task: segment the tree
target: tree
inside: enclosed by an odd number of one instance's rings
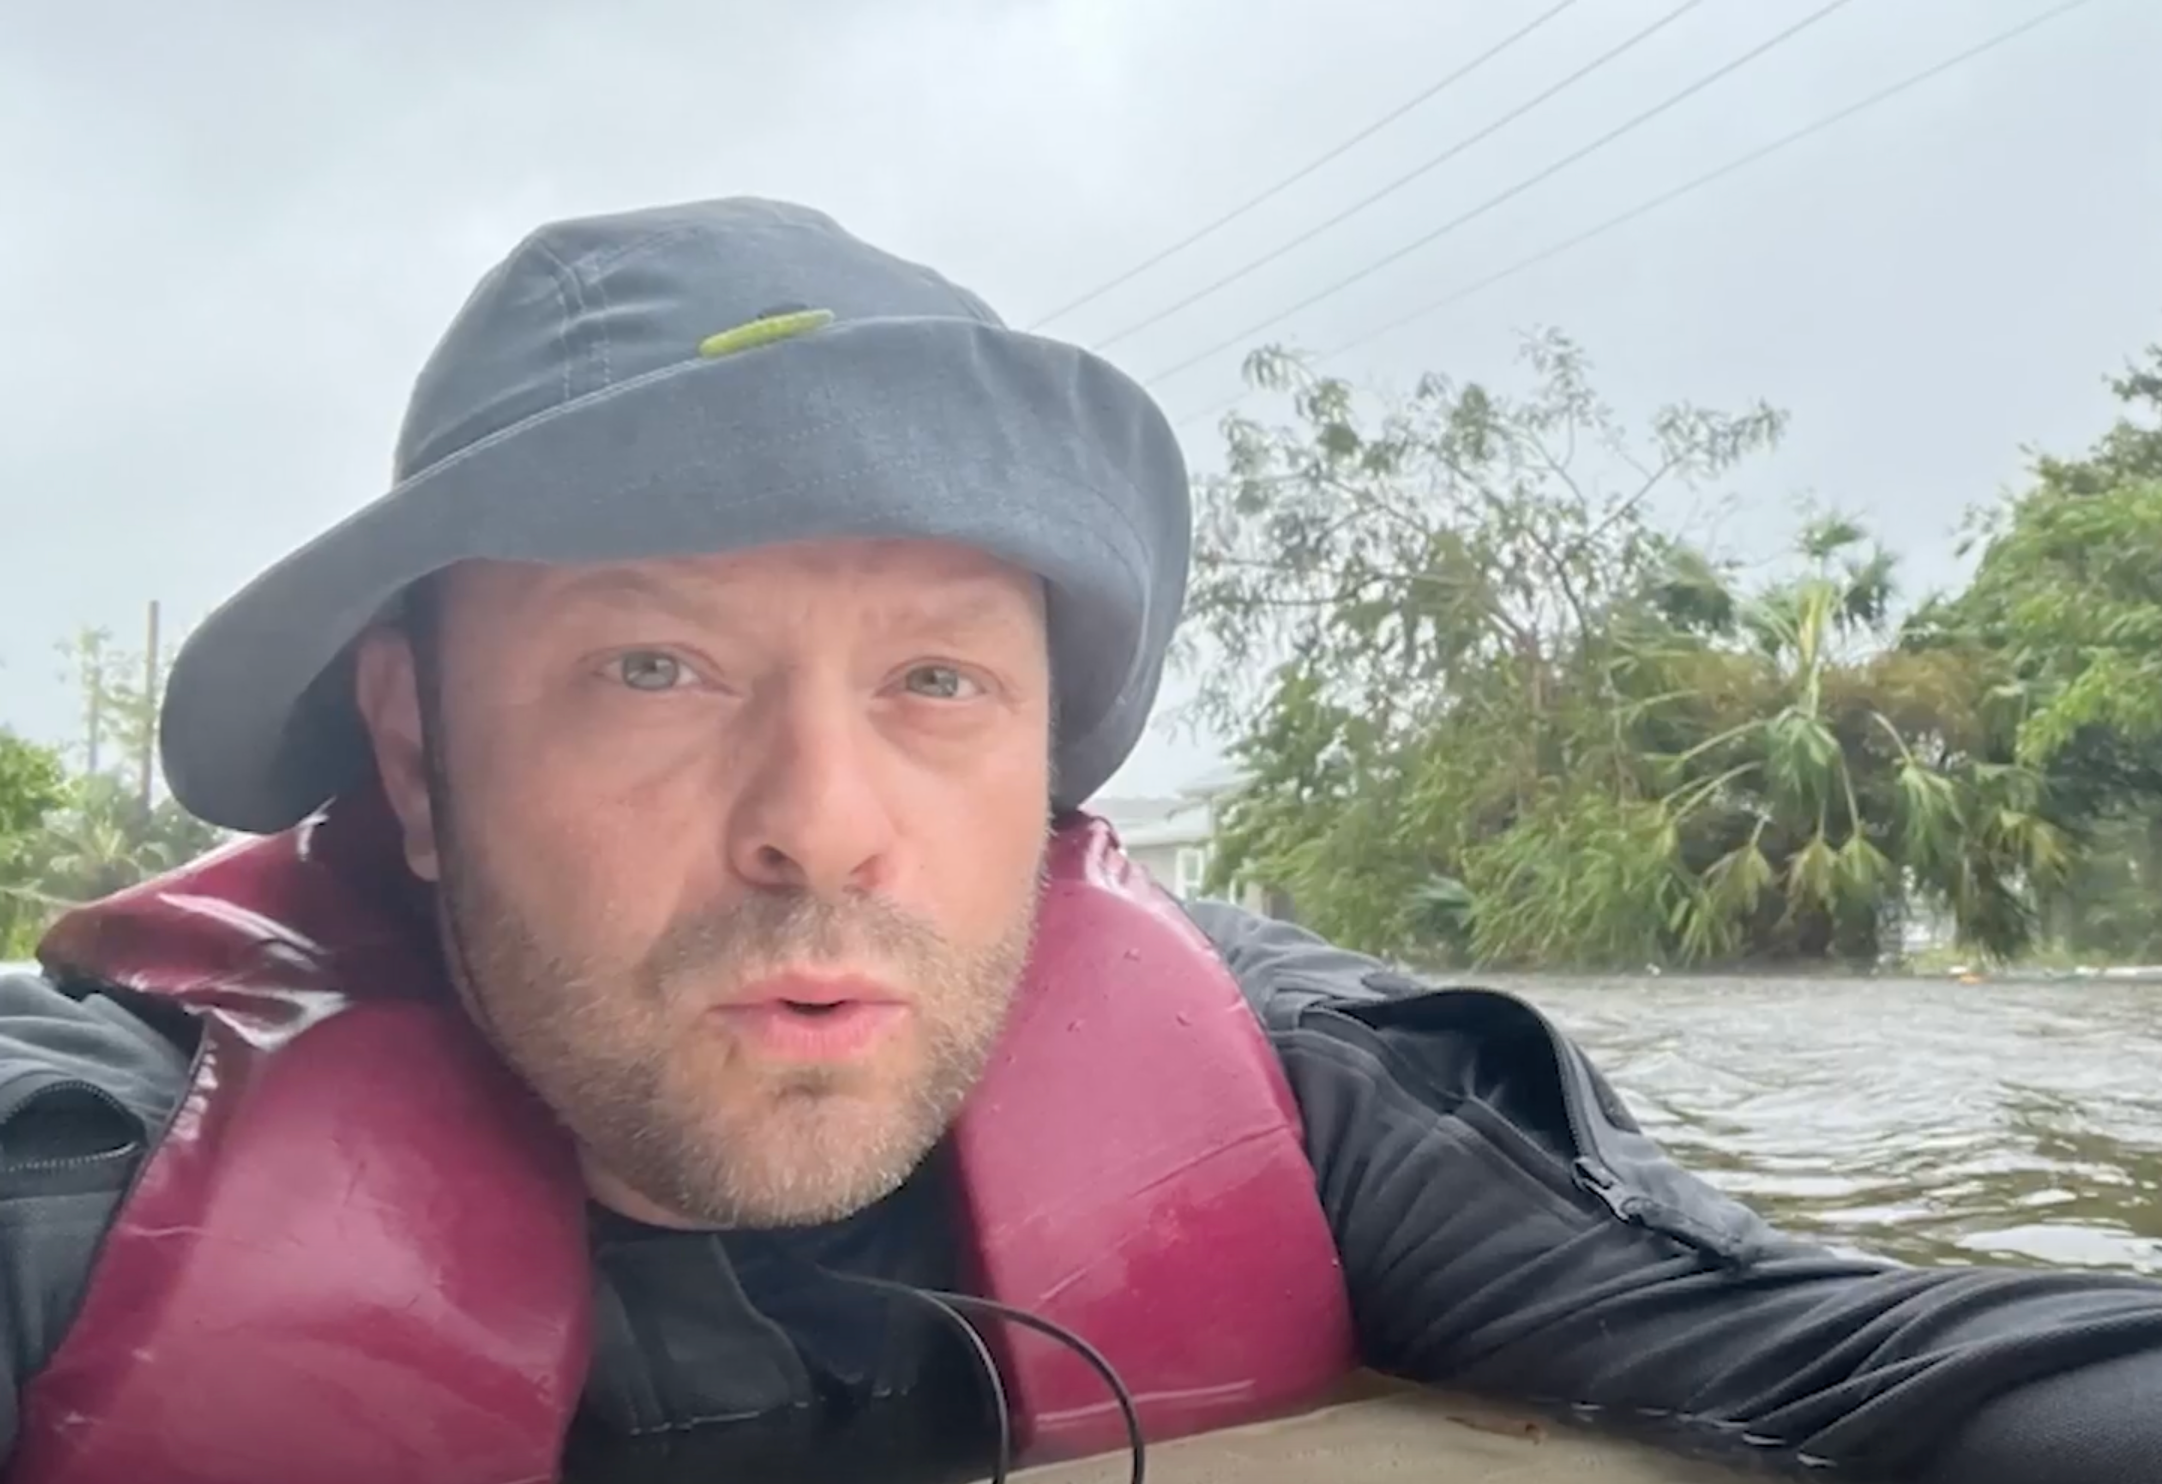
[[[1466,853],[1519,820],[1570,809],[1554,795],[1556,780],[1598,776],[1632,800],[1610,611],[1688,566],[1686,554],[1648,520],[1650,502],[1669,486],[1701,485],[1777,439],[1784,418],[1762,405],[1732,417],[1685,405],[1662,410],[1643,439],[1632,439],[1592,391],[1581,351],[1551,333],[1526,342],[1534,389],[1522,398],[1429,375],[1403,404],[1367,417],[1347,382],[1314,376],[1292,356],[1264,351],[1249,364],[1256,382],[1292,393],[1293,422],[1274,429],[1246,419],[1229,423],[1229,474],[1202,485],[1191,628],[1208,654],[1198,701],[1202,716],[1231,734],[1253,784],[1229,808],[1218,870],[1267,876],[1287,886],[1305,914],[1338,937],[1401,953],[1470,928],[1461,881]]]
[[[2126,413],[2082,458],[2037,457],[2033,481],[1976,523],[1981,558],[1968,588],[1923,610],[1912,627],[1911,648],[1962,651],[1998,668],[2007,695],[2018,709],[2018,749],[2023,762],[2046,773],[2051,791],[2086,845],[2044,908],[2054,934],[2076,950],[2153,960],[2162,949],[2162,676],[2162,345],[2111,384]]]
[[[44,915],[34,867],[34,847],[49,816],[61,807],[65,797],[63,769],[58,755],[0,728],[0,960],[23,957],[30,951],[32,934]]]
[[[1448,952],[1491,962],[1620,964],[1768,956],[1869,958],[1911,892],[1940,901],[1979,950],[2010,955],[2031,939],[2036,885],[2062,870],[2065,842],[2032,769],[2020,764],[1980,671],[1947,654],[1901,654],[1892,643],[1893,562],[1847,520],[1811,521],[1792,574],[1756,589],[1657,524],[1651,502],[1662,488],[1699,489],[1776,443],[1784,418],[1763,405],[1736,414],[1668,407],[1632,439],[1590,389],[1585,358],[1562,336],[1530,340],[1531,394],[1515,397],[1430,376],[1404,405],[1367,416],[1350,388],[1272,352],[1254,360],[1255,379],[1293,392],[1291,424],[1229,423],[1230,472],[1203,485],[1193,613],[1203,715],[1231,732],[1249,784],[1227,807],[1218,874],[1277,882],[1325,933],[1400,957]]]
[[[113,893],[200,856],[219,841],[222,832],[192,816],[158,789],[154,746],[166,661],[150,667],[142,655],[121,651],[106,631],[86,628],[60,648],[83,704],[83,734],[74,751],[83,760],[81,771],[67,772],[61,754],[16,743],[21,755],[19,796],[33,802],[17,812],[24,822],[10,834],[8,804],[10,771],[6,735],[0,732],[0,957],[27,953],[56,911]]]
[[[1970,587],[1954,603],[1930,615],[1931,627],[2003,653],[2012,664],[2028,704],[2021,744],[2028,758],[2044,763],[2071,747],[2083,732],[2104,731],[2126,746],[2144,747],[2162,738],[2162,346],[2148,351],[2148,366],[2112,382],[2118,396],[2136,415],[2123,418],[2083,460],[2037,459],[2037,481],[1982,523],[1982,555]],[[2154,427],[2136,419],[2141,411],[2158,419]]]
[[[1219,872],[1265,874],[1288,887],[1304,914],[1345,939],[1396,952],[1461,918],[1453,876],[1465,848],[1535,806],[1547,780],[1584,769],[1613,770],[1612,729],[1579,725],[1585,707],[1612,706],[1605,609],[1670,566],[1676,548],[1648,523],[1647,506],[1666,485],[1706,481],[1777,438],[1783,418],[1764,406],[1732,418],[1685,406],[1660,412],[1647,439],[1633,442],[1591,390],[1582,353],[1563,336],[1538,335],[1524,349],[1537,385],[1524,399],[1430,375],[1404,404],[1367,418],[1347,382],[1315,376],[1293,357],[1271,350],[1249,362],[1254,381],[1292,394],[1294,422],[1275,429],[1247,419],[1228,423],[1229,474],[1201,485],[1190,631],[1206,652],[1197,705],[1201,717],[1242,740],[1234,749],[1254,783],[1229,809]]]
[[[66,906],[98,899],[193,860],[217,844],[221,833],[165,797],[144,811],[138,794],[128,781],[111,774],[88,774],[72,779],[64,805],[52,814],[28,851],[42,896],[52,905]]]
[[[1408,402],[1373,420],[1362,418],[1348,382],[1317,377],[1284,351],[1260,352],[1248,365],[1256,383],[1293,392],[1294,423],[1275,429],[1245,418],[1227,422],[1230,474],[1202,482],[1191,616],[1213,651],[1199,698],[1208,720],[1236,725],[1251,714],[1256,667],[1276,658],[1312,662],[1332,676],[1330,689],[1392,725],[1407,718],[1402,703],[1438,683],[1457,693],[1499,681],[1538,686],[1555,663],[1595,664],[1601,638],[1600,609],[1614,594],[1638,587],[1679,549],[1647,521],[1647,505],[1667,485],[1704,483],[1777,440],[1785,417],[1764,405],[1734,417],[1682,405],[1661,410],[1644,441],[1634,444],[1589,386],[1583,353],[1563,335],[1532,336],[1523,353],[1539,384],[1523,400],[1438,376],[1423,377]]]
[[[1681,705],[1682,733],[1708,733],[1673,758],[1663,808],[1681,832],[1681,860],[1700,889],[1676,919],[1686,957],[1718,957],[1742,948],[1758,954],[1870,960],[1913,895],[1948,911],[1966,943],[1996,957],[2022,952],[2034,936],[2037,893],[2063,876],[2069,843],[2042,776],[2016,759],[2012,716],[1995,703],[1991,672],[1952,655],[1902,653],[1891,618],[1896,563],[1852,521],[1832,517],[1808,522],[1798,542],[1799,574],[1732,601],[1732,620],[1693,626],[1711,640],[1655,706]],[[1706,674],[1721,672],[1725,706],[1704,704]]]
[[[158,636],[157,604],[151,605],[151,641],[157,642],[157,663],[148,663],[148,649],[132,651],[119,647],[109,629],[85,627],[56,647],[64,663],[62,678],[81,696],[83,731],[75,751],[86,774],[123,773],[132,777],[139,800],[155,800],[157,789],[156,739],[164,676],[170,673],[175,650]]]

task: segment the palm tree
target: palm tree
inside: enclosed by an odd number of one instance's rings
[[[216,844],[221,832],[185,812],[168,798],[146,810],[127,782],[103,772],[73,779],[69,801],[26,846],[24,880],[13,894],[44,920],[58,910],[106,896],[193,860]]]
[[[1946,909],[1964,942],[1988,954],[2009,956],[2028,945],[2035,927],[2034,890],[2064,871],[2069,853],[2066,832],[2047,816],[2043,778],[2013,760],[2011,735],[1993,736],[1970,673],[1948,692],[1938,664],[1888,648],[1894,561],[1880,549],[1857,555],[1865,533],[1837,519],[1816,522],[1803,535],[1808,574],[1734,606],[1734,629],[1746,645],[1732,660],[1754,666],[1775,704],[1722,730],[1671,759],[1684,777],[1665,798],[1677,828],[1719,848],[1697,874],[1703,891],[1680,916],[1681,947],[1692,957],[1713,956],[1766,932],[1798,952],[1873,956],[1884,921],[1917,892]]]

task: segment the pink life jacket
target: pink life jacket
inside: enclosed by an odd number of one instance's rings
[[[81,1308],[50,1362],[25,1389],[10,1484],[537,1484],[551,1479],[590,1364],[585,1192],[559,1126],[477,1037],[442,981],[427,904],[401,863],[387,809],[367,794],[274,837],[251,840],[62,919],[40,949],[48,970],[177,1000],[202,1026],[190,1086],[99,1247]],[[1054,836],[1036,951],[995,1059],[954,1130],[974,1291],[1061,1323],[1098,1347],[1125,1379],[1154,1440],[1294,1411],[1328,1393],[1355,1362],[1340,1265],[1303,1149],[1299,1115],[1271,1046],[1211,944],[1120,850],[1108,825],[1083,817]],[[1068,1349],[1032,1335],[994,1335],[1027,1461],[1123,1448],[1123,1424],[1100,1379]]]

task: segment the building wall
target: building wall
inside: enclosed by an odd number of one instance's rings
[[[1210,862],[1215,821],[1214,792],[1197,790],[1172,799],[1102,799],[1090,805],[1117,829],[1126,855],[1145,869],[1156,883],[1184,901],[1201,897]],[[1259,886],[1245,886],[1234,900],[1249,910],[1269,915],[1288,915],[1288,902]]]
[[[1206,875],[1208,858],[1206,846],[1173,842],[1142,842],[1126,848],[1126,855],[1145,869],[1157,884],[1183,899],[1198,895]]]

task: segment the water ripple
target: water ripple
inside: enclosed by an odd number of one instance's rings
[[[1508,982],[1548,1011],[1592,1052],[1646,1126],[1677,1158],[1799,1235],[1918,1262],[2037,1261],[2162,1274],[2162,986],[2115,982],[1961,985],[1937,981],[1676,978]]]

